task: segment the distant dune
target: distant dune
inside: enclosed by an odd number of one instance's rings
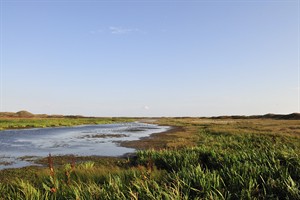
[[[35,116],[35,115],[27,111],[20,111],[15,113],[13,112],[0,112],[0,117],[14,117],[27,118],[31,118]]]
[[[281,119],[292,120],[299,120],[300,118],[300,113],[291,113],[293,114],[281,115],[269,114],[262,116],[265,118]]]
[[[17,112],[0,112],[0,118],[84,118],[84,116],[78,115],[56,115],[38,114],[34,114],[24,110]]]
[[[209,119],[266,119],[287,120],[300,120],[300,113],[294,113],[283,115],[285,114],[274,114],[268,113],[270,114],[260,115],[253,115],[249,116],[241,115],[222,116],[206,117],[200,117],[198,118]],[[22,111],[16,112],[0,112],[0,118],[95,118],[93,117],[88,117],[80,115],[57,115],[37,114],[33,114],[27,111],[23,110]],[[191,118],[189,117],[173,117],[176,118]]]
[[[244,116],[240,115],[230,116],[224,116],[210,117],[213,119],[269,119],[286,120],[300,120],[300,113],[293,113],[289,114],[285,114],[287,115],[281,114],[270,114],[260,115]]]

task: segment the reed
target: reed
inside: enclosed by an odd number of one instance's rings
[[[35,179],[19,179],[6,183],[0,183],[0,199],[154,199],[261,199],[300,199],[300,138],[297,134],[293,135],[289,128],[300,122],[286,122],[290,125],[284,124],[280,125],[281,121],[252,122],[240,121],[226,122],[222,121],[204,122],[199,119],[162,119],[161,123],[185,127],[185,133],[172,133],[173,141],[165,137],[166,141],[172,143],[172,148],[166,148],[159,150],[150,149],[138,151],[135,156],[128,159],[119,159],[115,165],[111,166],[89,161],[77,163],[73,160],[63,166],[57,166],[50,154],[48,160],[49,168],[46,173],[42,170],[35,172]],[[192,138],[195,145],[182,147],[180,143],[182,139],[188,140]],[[276,128],[265,131],[270,124],[276,124]],[[278,132],[280,126],[286,128],[286,132]],[[253,132],[249,131],[253,126]],[[245,130],[240,128],[245,126]],[[178,142],[178,147],[174,146]],[[190,133],[193,137],[188,136]]]
[[[35,128],[55,127],[66,126],[73,126],[87,124],[104,124],[117,123],[130,122],[134,121],[134,119],[126,118],[0,118],[0,130],[10,129],[14,129]]]

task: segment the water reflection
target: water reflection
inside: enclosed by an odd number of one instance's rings
[[[33,129],[11,130],[0,131],[0,169],[31,165],[33,163],[20,158],[25,157],[32,159],[39,157],[45,157],[50,153],[53,155],[66,155],[70,154],[84,156],[89,156],[93,155],[102,156],[120,156],[126,153],[131,153],[136,150],[119,146],[118,143],[122,141],[128,141],[137,140],[142,137],[146,137],[151,134],[165,131],[170,127],[135,122],[133,123],[112,124],[100,125],[90,125],[71,127]]]

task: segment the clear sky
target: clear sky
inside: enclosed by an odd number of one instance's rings
[[[79,114],[91,116],[209,116],[242,114],[242,115],[298,112],[298,48],[299,4],[298,0],[284,0],[274,1],[270,0],[204,1],[198,0],[190,1],[152,0],[130,1],[50,0],[31,1],[1,0],[1,111],[12,111],[27,110],[34,113],[63,114]]]

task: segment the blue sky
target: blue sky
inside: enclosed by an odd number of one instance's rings
[[[36,113],[61,114],[79,114],[93,116],[208,116],[242,114],[246,115],[272,113],[285,113],[298,112],[298,23],[298,1],[263,1],[252,0],[242,1],[126,1],[27,1],[1,0],[1,7],[1,111],[10,111],[26,110]]]

